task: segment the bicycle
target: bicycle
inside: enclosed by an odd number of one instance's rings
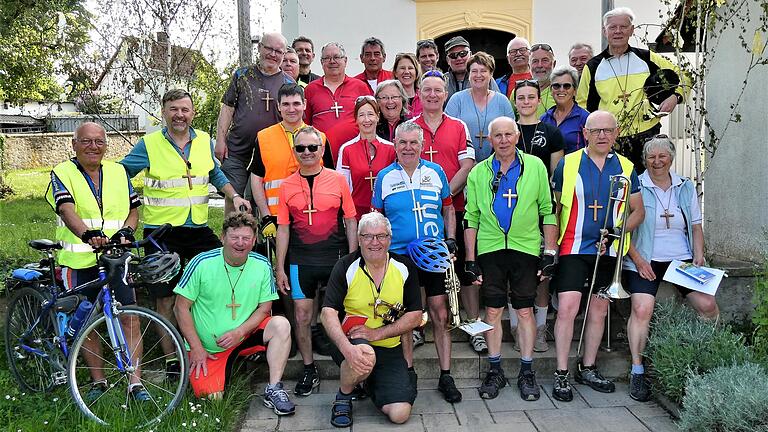
[[[126,282],[140,273],[130,249],[140,247],[160,237],[171,225],[160,228],[143,240],[126,244],[111,242],[98,249],[99,278],[62,293],[56,279],[55,251],[62,246],[49,240],[31,240],[29,246],[47,255],[41,262],[15,270],[8,286],[14,290],[7,310],[5,332],[6,351],[10,372],[22,389],[34,392],[49,392],[54,386],[68,383],[75,403],[86,416],[103,425],[133,425],[143,427],[157,422],[176,407],[185,394],[188,383],[189,367],[183,340],[174,326],[156,312],[137,306],[124,306],[114,300],[109,281],[116,277]],[[79,329],[74,329],[73,318],[85,299],[83,291],[100,287],[98,296]],[[134,400],[129,389],[138,382],[147,391],[142,400]],[[175,358],[180,363],[177,373],[166,373],[166,360]],[[105,382],[91,382],[93,376],[104,376]]]

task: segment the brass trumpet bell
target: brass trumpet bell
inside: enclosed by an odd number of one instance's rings
[[[627,292],[619,281],[613,281],[609,286],[599,291],[598,297],[609,300],[626,299],[630,297],[630,293]]]

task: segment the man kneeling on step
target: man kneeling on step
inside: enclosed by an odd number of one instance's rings
[[[322,323],[338,350],[333,355],[334,361],[340,365],[340,387],[333,405],[331,424],[337,427],[349,427],[352,423],[352,393],[356,385],[363,381],[374,405],[394,423],[401,424],[408,420],[416,395],[416,388],[410,382],[407,366],[400,342],[400,335],[409,334],[421,321],[421,300],[416,268],[407,258],[389,251],[392,233],[390,222],[379,212],[363,215],[358,225],[359,250],[342,258],[334,267],[329,280],[322,312]]]
[[[189,346],[190,381],[196,397],[222,398],[236,358],[265,349],[269,370],[269,383],[265,389],[263,404],[279,415],[287,415],[295,413],[295,406],[289,399],[281,381],[291,346],[289,321],[281,316],[271,316],[272,301],[278,298],[270,264],[265,257],[251,251],[255,243],[258,224],[254,217],[244,212],[235,212],[225,218],[221,236],[223,247],[199,254],[188,264],[178,285],[174,290],[176,295],[175,312],[181,331]]]

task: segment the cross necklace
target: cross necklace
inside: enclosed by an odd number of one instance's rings
[[[309,180],[306,180],[308,185],[309,193],[305,192],[303,188],[303,183],[302,186],[302,192],[304,193],[307,203],[308,207],[306,210],[302,210],[302,214],[303,213],[308,215],[308,225],[311,226],[313,225],[313,221],[312,214],[318,212],[317,208],[313,208],[313,188],[309,184]],[[318,177],[323,168],[321,166],[321,170],[316,174],[312,177]]]
[[[668,201],[666,207],[665,207],[657,193],[655,188],[651,188],[657,200],[662,207],[665,212],[658,217],[665,219],[666,230],[671,228],[670,223],[670,218],[674,218],[674,214],[670,213],[669,210],[671,202],[672,197],[674,193],[673,189],[669,194]]]
[[[593,198],[593,204],[588,205],[587,207],[593,210],[593,221],[597,222],[598,218],[598,210],[602,209],[604,206],[598,204],[598,200],[600,189],[600,182],[602,175],[602,171],[596,165],[595,167],[598,171],[597,183],[596,187],[593,181],[593,177],[591,174],[591,167],[588,179],[589,178],[591,189],[591,194]],[[608,161],[606,158],[606,164]]]
[[[523,129],[523,125],[518,123],[520,132],[520,137],[522,140],[523,147],[523,151],[528,154],[532,154],[533,148],[534,148],[533,141],[537,135],[539,126],[542,122],[538,122],[535,127],[534,132],[531,138],[530,142],[527,142]],[[528,144],[530,144],[530,149],[528,148]]]
[[[373,173],[372,168],[372,164],[373,160],[376,156],[376,149],[375,144],[370,143],[367,139],[361,139],[361,141],[364,146],[366,158],[369,170],[369,176],[364,178],[364,180],[368,180],[370,184],[370,189],[372,193],[374,190],[374,181],[376,177]]]
[[[243,265],[239,267],[239,274],[233,285],[231,280],[229,271],[225,260],[224,266],[226,274],[229,284],[231,288],[231,303],[226,305],[227,308],[231,308],[232,320],[236,320],[236,308],[237,308],[243,305],[235,303],[235,289],[240,279],[247,264],[247,260]]]
[[[625,75],[625,82],[623,88],[619,78],[614,68],[611,59],[616,58],[620,71],[621,67],[620,57],[614,57],[608,60],[608,63],[613,73],[618,86],[622,94],[616,98],[613,102],[614,105],[618,105],[620,98],[623,102],[623,105],[626,110],[628,100],[631,95],[627,93],[628,87],[628,82],[629,68],[630,58],[628,53],[627,56],[627,63]]]
[[[408,184],[409,189],[412,197],[412,201],[414,206],[411,210],[414,214],[417,221],[417,237],[418,239],[419,229],[418,224],[423,222],[424,211],[428,208],[422,207],[420,202],[416,198],[411,178],[407,183],[403,176],[404,169],[401,164],[399,173],[403,182]],[[421,167],[416,167],[419,171],[419,177],[418,188],[420,191],[421,185]]]
[[[475,136],[479,141],[479,148],[482,149],[484,141],[488,136],[484,135],[484,132],[483,132],[487,125],[486,125],[488,110],[488,104],[489,102],[488,97],[490,93],[490,90],[486,90],[485,97],[485,105],[482,124],[480,121],[480,116],[477,104],[474,103],[474,96],[472,96],[470,89],[471,102],[475,112],[478,125],[479,132]]]

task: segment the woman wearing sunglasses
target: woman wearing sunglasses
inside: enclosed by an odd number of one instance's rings
[[[356,124],[360,132],[358,136],[344,144],[340,147],[338,160],[337,169],[347,180],[355,206],[358,220],[365,214],[371,212],[371,201],[375,177],[381,169],[391,164],[395,159],[395,151],[392,143],[375,135],[380,115],[379,105],[373,96],[359,96],[355,104],[354,113]],[[381,84],[377,90],[381,88]]]
[[[493,79],[495,64],[493,57],[482,51],[471,56],[467,64],[469,72],[469,88],[458,92],[451,97],[445,109],[446,114],[460,119],[467,125],[475,152],[475,159],[479,162],[489,157],[493,151],[487,132],[489,123],[496,118],[503,116],[516,118],[508,99],[501,93],[489,89],[489,84]]]
[[[583,130],[589,113],[575,102],[575,97],[578,85],[578,73],[575,68],[568,66],[562,66],[553,71],[551,75],[551,91],[556,105],[549,109],[541,117],[541,122],[557,127],[561,132],[564,142],[564,153],[568,154],[579,149],[584,148],[587,144],[583,135]]]
[[[411,53],[398,53],[393,66],[393,72],[395,77],[402,85],[407,96],[410,109],[407,115],[409,119],[421,114],[422,108],[418,92],[419,85],[421,76],[421,72],[419,64],[415,55]]]

